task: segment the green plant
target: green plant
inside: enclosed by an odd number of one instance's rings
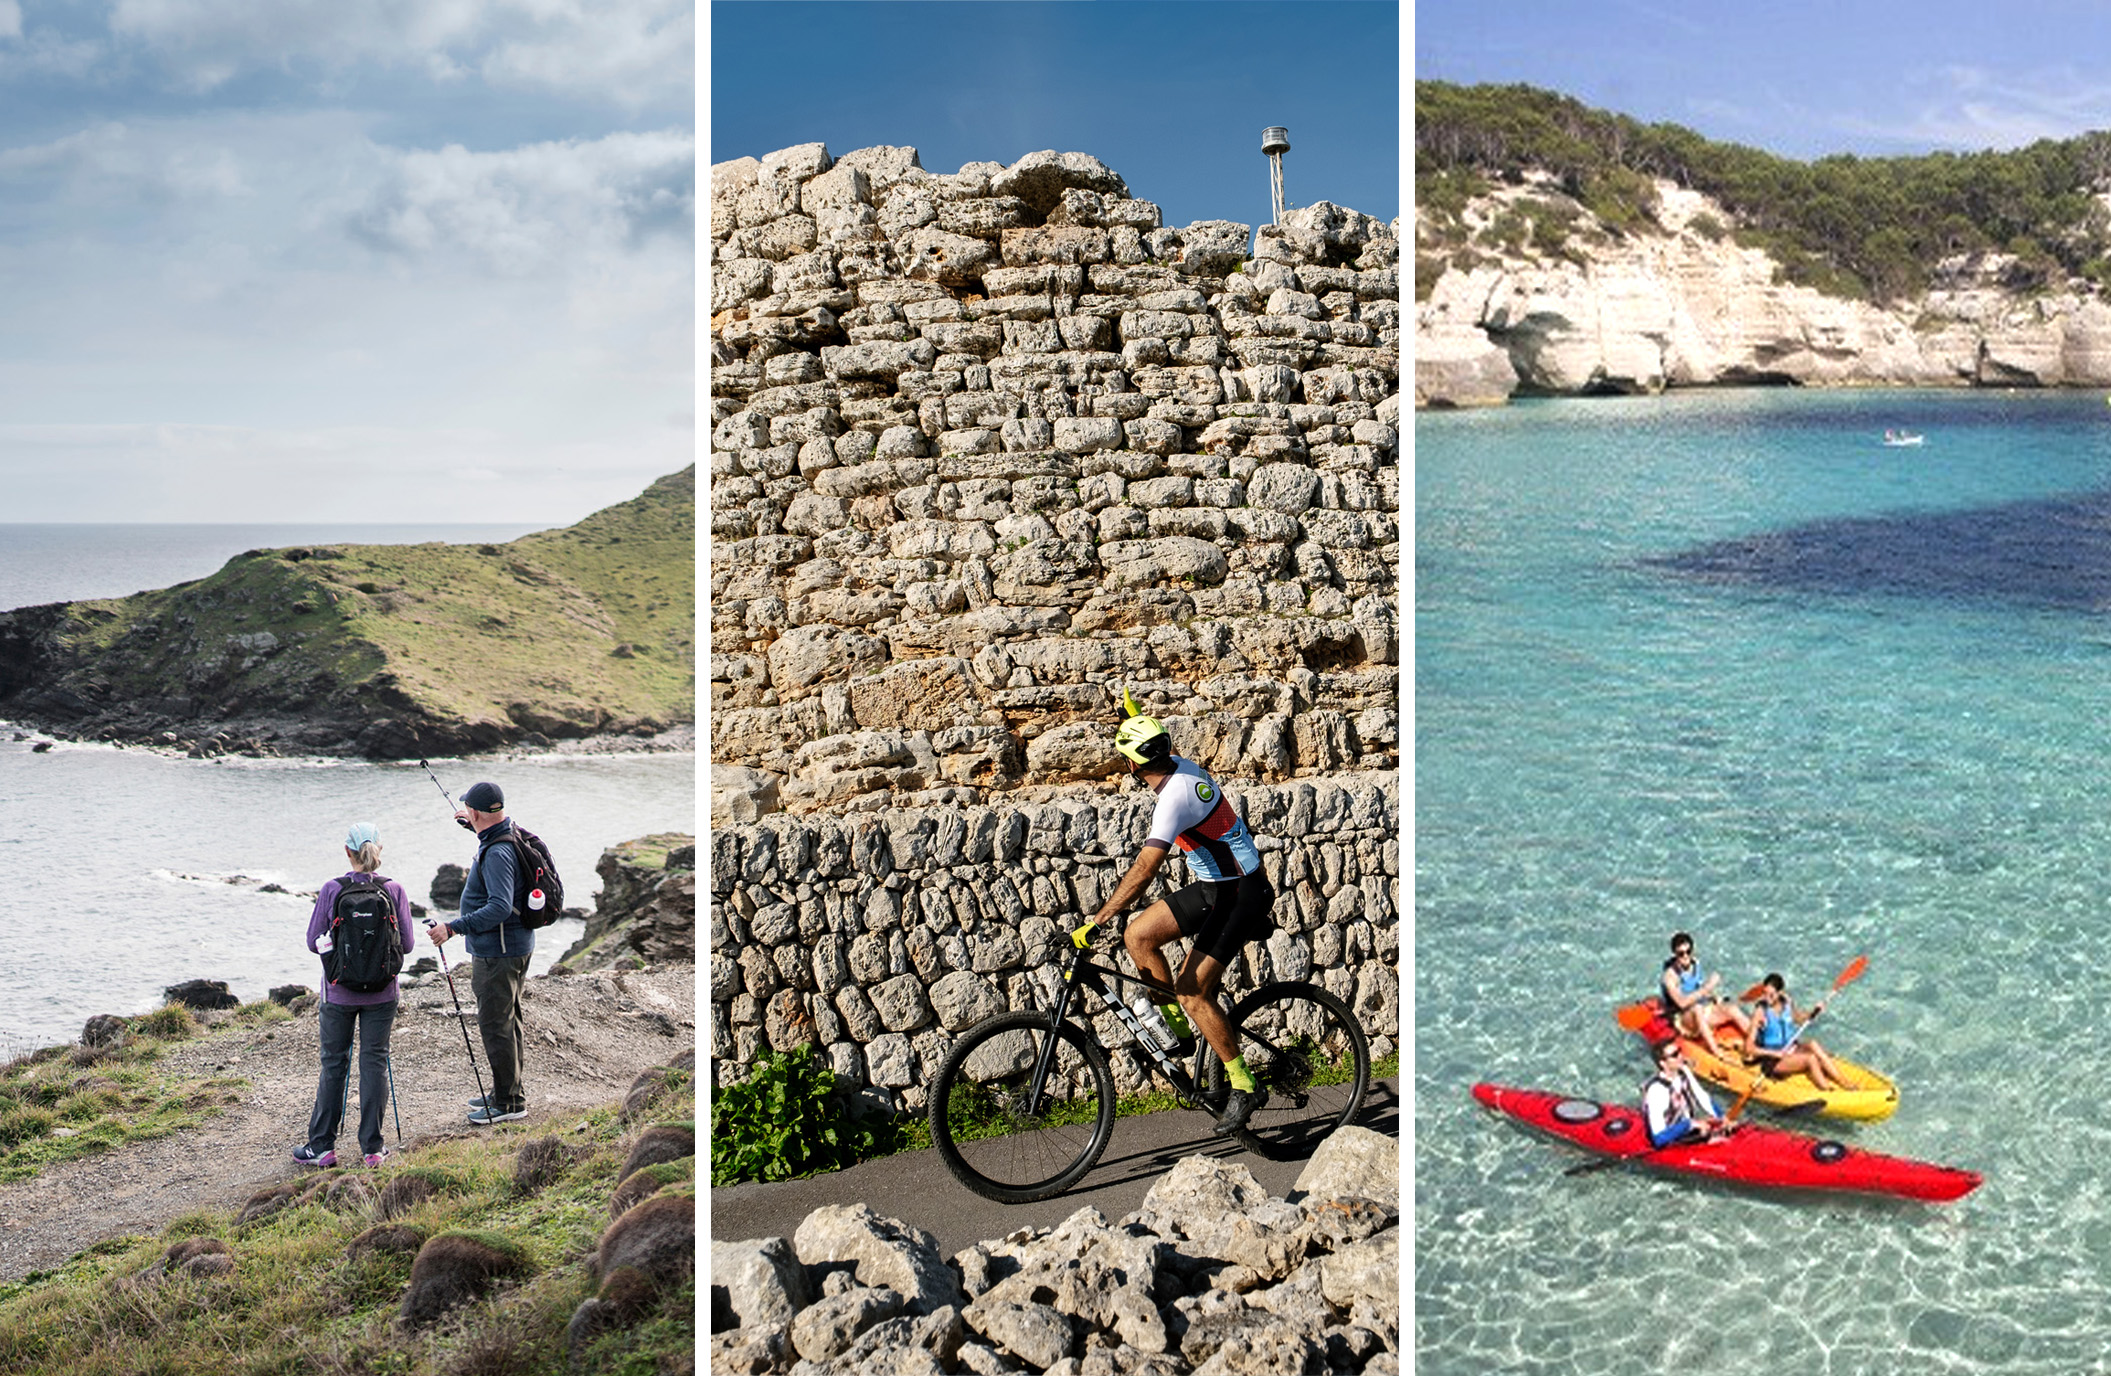
[[[746,1082],[719,1090],[713,1101],[711,1184],[719,1187],[753,1180],[778,1181],[846,1167],[868,1158],[898,1151],[905,1127],[887,1115],[853,1110],[832,1069],[819,1062],[810,1042],[783,1054],[764,1052]]]

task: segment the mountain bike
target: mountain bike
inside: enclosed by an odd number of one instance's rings
[[[1171,1085],[1181,1107],[1219,1114],[1230,1088],[1223,1065],[1198,1033],[1189,1070],[1176,1063],[1106,982],[1139,987],[1157,1004],[1176,1001],[1173,989],[1144,974],[1126,974],[1088,958],[1089,937],[1074,931],[1053,1008],[999,1013],[968,1028],[954,1044],[930,1086],[928,1125],[940,1155],[956,1181],[986,1198],[1011,1204],[1045,1199],[1072,1187],[1094,1166],[1110,1142],[1116,1115],[1116,1092],[1107,1052],[1089,1025],[1065,1020],[1073,1008],[1084,1011],[1084,990],[1096,995],[1142,1051],[1146,1066]],[[1326,1136],[1356,1116],[1369,1085],[1368,1041],[1346,1002],[1310,982],[1278,981],[1262,986],[1239,1000],[1226,1015],[1257,1084],[1254,1112],[1235,1139],[1264,1158],[1287,1160],[1309,1155]]]

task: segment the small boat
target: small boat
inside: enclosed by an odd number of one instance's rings
[[[1483,1105],[1538,1130],[1602,1155],[1657,1169],[1759,1187],[1875,1193],[1935,1202],[1949,1202],[1968,1194],[1984,1181],[1980,1173],[1865,1150],[1838,1142],[1746,1122],[1720,1140],[1651,1148],[1643,1116],[1632,1107],[1480,1082],[1472,1087],[1473,1096]]]
[[[1883,441],[1886,447],[1913,447],[1922,445],[1925,437],[1918,433],[1901,430],[1886,430]]]
[[[1803,1072],[1761,1082],[1759,1071],[1741,1058],[1742,1036],[1734,1023],[1720,1019],[1712,1030],[1728,1057],[1713,1056],[1698,1039],[1680,1034],[1679,1039],[1689,1065],[1700,1078],[1730,1094],[1740,1096],[1751,1090],[1755,1102],[1780,1110],[1799,1110],[1842,1119],[1873,1121],[1890,1117],[1897,1109],[1900,1095],[1894,1083],[1880,1073],[1835,1055],[1830,1058],[1840,1071],[1844,1088],[1821,1092]],[[1648,1046],[1674,1035],[1654,997],[1621,1006],[1614,1015],[1622,1027],[1638,1034]]]

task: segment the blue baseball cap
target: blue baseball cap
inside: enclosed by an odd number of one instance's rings
[[[461,802],[463,806],[483,812],[498,812],[504,808],[504,795],[498,785],[484,780],[473,785],[461,795]]]
[[[380,838],[377,826],[370,822],[361,821],[353,824],[348,833],[344,848],[355,853],[361,850],[366,844],[379,842]]]

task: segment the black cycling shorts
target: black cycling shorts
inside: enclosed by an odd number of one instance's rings
[[[1235,881],[1221,883],[1195,882],[1175,892],[1167,901],[1183,937],[1188,938],[1195,949],[1227,966],[1247,942],[1264,940],[1277,929],[1270,913],[1276,894],[1264,873],[1258,870]]]

